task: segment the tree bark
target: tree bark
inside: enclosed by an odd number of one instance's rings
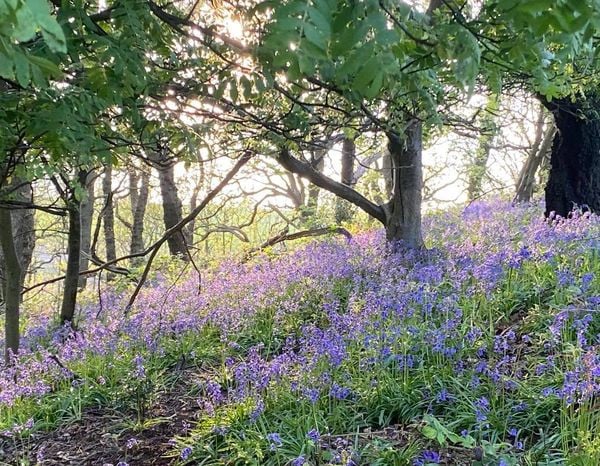
[[[144,229],[144,219],[148,201],[149,191],[149,174],[144,170],[139,177],[132,170],[130,173],[130,197],[132,213],[132,224],[130,248],[130,254],[136,254],[144,250],[144,241],[143,237]],[[143,262],[142,258],[136,258],[132,260],[132,265],[136,266]]]
[[[114,209],[112,185],[112,165],[106,164],[105,169],[102,186],[104,199],[103,222],[106,261],[109,262],[116,259],[116,245],[114,219]],[[108,272],[107,279],[110,280],[114,279],[114,274]]]
[[[13,235],[12,214],[10,210],[0,208],[0,244],[2,251],[5,265],[3,281],[2,285],[5,305],[5,361],[7,365],[11,363],[11,355],[18,353],[20,339],[19,320],[23,271],[17,252]]]
[[[171,160],[167,160],[158,154],[155,166],[158,172],[162,200],[163,212],[163,219],[166,231],[179,223],[182,219],[182,204],[179,198],[175,180],[174,169],[175,163]],[[167,242],[170,254],[184,260],[188,260],[187,246],[185,240],[185,233],[181,231],[175,234],[170,236]]]
[[[534,142],[526,160],[522,168],[516,185],[516,189],[514,203],[526,203],[531,201],[536,184],[536,173],[542,168],[542,163],[545,159],[551,148],[553,139],[555,138],[556,129],[552,121],[549,125],[542,110],[536,125],[536,136]],[[546,124],[546,130],[543,129]]]
[[[374,218],[385,224],[386,215],[382,207],[372,202],[355,190],[332,179],[312,167],[310,163],[299,160],[291,156],[290,152],[286,147],[280,150],[277,160],[284,168],[305,178],[317,186],[345,199],[358,207]]]
[[[351,187],[353,186],[354,172],[354,165],[356,154],[356,148],[354,140],[349,138],[344,138],[342,147],[341,162],[341,183]],[[337,196],[335,207],[335,219],[337,224],[348,221],[352,218],[352,211],[349,204],[343,199]]]
[[[412,120],[408,123],[402,139],[393,134],[388,134],[388,148],[392,165],[391,169],[393,181],[392,198],[385,206],[386,216],[385,223],[387,240],[394,242],[398,242],[405,246],[412,248],[421,248],[423,244],[421,225],[422,186],[423,182],[422,157],[422,123],[417,120]]]
[[[95,182],[96,178],[94,172],[90,172],[87,177],[86,184],[86,196],[81,202],[81,254],[79,266],[80,270],[88,270],[91,254],[91,238],[95,198]],[[88,277],[87,275],[81,275],[79,278],[79,289],[85,289]]]
[[[316,214],[318,207],[320,188],[313,183],[309,183],[307,190],[307,196],[306,205],[301,213],[302,219],[307,219]],[[321,149],[323,150],[313,150],[310,154],[310,164],[315,171],[322,173],[324,169],[324,161],[327,150]]]
[[[384,192],[385,196],[389,199],[393,196],[393,180],[392,161],[391,156],[389,150],[385,149],[382,160],[382,170],[384,185]]]
[[[546,216],[553,212],[566,218],[576,206],[582,209],[600,213],[600,119],[595,112],[600,108],[600,99],[596,97],[589,97],[587,101],[578,101],[572,102],[566,99],[551,102],[546,104],[553,114],[557,130],[552,147],[550,172],[545,191],[546,203]]]
[[[78,292],[80,265],[82,232],[81,225],[81,201],[72,192],[67,200],[68,219],[69,221],[68,238],[67,267],[64,280],[64,285],[63,296],[60,313],[60,324],[70,323],[72,327],[73,325]],[[88,177],[88,172],[80,171],[78,175],[78,183],[84,187]]]

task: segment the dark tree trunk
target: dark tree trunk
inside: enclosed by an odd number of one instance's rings
[[[149,193],[149,174],[144,171],[139,177],[130,172],[130,195],[132,214],[132,223],[130,249],[130,254],[135,254],[144,251],[144,241],[143,237],[144,229],[144,221],[147,205]],[[132,260],[132,265],[138,265],[144,260],[141,258],[136,258]],[[138,185],[139,178],[139,187]]]
[[[106,261],[112,261],[116,259],[116,244],[114,218],[114,209],[112,185],[112,167],[109,163],[105,168],[102,186],[104,199],[103,220],[103,224],[105,244],[105,249]],[[109,280],[114,279],[114,274],[108,272],[107,279]]]
[[[421,248],[423,244],[421,225],[422,186],[423,182],[422,159],[422,123],[417,120],[411,120],[408,124],[402,139],[392,134],[388,134],[388,148],[392,165],[391,169],[393,181],[392,198],[385,206],[386,220],[385,219],[386,236],[389,241],[399,242],[411,248]]]
[[[81,202],[81,254],[79,266],[80,270],[88,270],[91,254],[91,238],[95,198],[95,182],[96,178],[95,173],[91,172],[87,175],[86,190],[86,197]],[[79,289],[85,289],[87,282],[88,275],[81,275],[79,278]]]
[[[516,184],[516,191],[514,201],[516,203],[523,203],[530,202],[533,196],[536,184],[536,173],[541,169],[542,164],[550,150],[552,145],[556,130],[553,123],[548,124],[546,121],[546,115],[542,110],[536,125],[536,134],[535,139],[527,158],[523,166]],[[544,132],[544,125],[547,126]]]
[[[574,207],[578,207],[595,212],[600,212],[600,119],[595,113],[600,107],[598,98],[591,98],[587,101],[578,101],[573,103],[565,99],[551,102],[546,105],[553,113],[557,130],[552,149],[550,175],[545,189],[546,199],[546,214],[553,212],[563,217],[567,217]]]
[[[35,209],[15,209],[11,211],[12,230],[16,251],[22,268],[21,286],[23,286],[30,267],[35,246]],[[9,186],[11,198],[16,201],[28,203],[33,203],[33,189],[31,183],[26,182],[21,179],[14,177]],[[0,278],[3,273],[3,257],[1,249],[0,252]]]
[[[182,219],[182,203],[178,196],[177,186],[175,182],[174,165],[173,161],[160,159],[156,165],[158,173],[163,207],[163,218],[166,231],[167,230],[179,223]],[[179,257],[184,260],[188,260],[187,248],[184,233],[180,231],[176,234],[169,237],[167,243],[171,255]]]
[[[348,186],[352,187],[354,179],[354,165],[356,154],[356,148],[354,140],[349,138],[344,138],[342,147],[341,162],[341,183]],[[349,203],[340,197],[336,197],[335,214],[335,219],[338,224],[345,221],[349,221],[352,217],[352,211]]]
[[[60,314],[60,324],[69,323],[73,325],[78,292],[80,265],[82,232],[81,229],[81,201],[72,193],[67,200],[68,220],[69,220],[68,237],[68,244],[67,267],[65,275],[64,284],[63,297]],[[78,181],[81,186],[85,186],[89,174],[83,171],[78,174]]]
[[[4,272],[2,284],[5,307],[5,361],[8,365],[11,360],[11,354],[15,354],[18,352],[20,339],[19,324],[19,315],[21,299],[22,280],[24,275],[18,255],[13,235],[12,215],[10,210],[0,208],[0,246],[2,251],[4,262]]]
[[[80,206],[77,201],[73,200],[68,207],[69,228],[68,235],[68,245],[67,268],[64,281],[64,288],[60,316],[60,321],[62,325],[68,322],[72,323],[74,318],[78,290],[79,276],[79,261],[81,250],[81,235],[80,212]]]

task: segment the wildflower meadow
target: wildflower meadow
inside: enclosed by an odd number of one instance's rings
[[[178,279],[171,273],[156,273],[132,309],[125,309],[130,285],[114,285],[80,305],[76,331],[51,324],[53,316],[26,311],[23,344],[15,365],[0,372],[0,457],[6,464],[139,464],[307,466],[320,465],[600,465],[600,217],[582,212],[567,219],[541,217],[539,206],[517,207],[499,200],[432,214],[424,220],[427,251],[407,250],[387,244],[381,231],[358,232],[350,239],[314,240],[286,254],[261,255],[247,262],[226,261],[199,276],[195,272]],[[91,416],[101,420],[111,439],[72,436],[67,440],[55,434],[90,421]],[[84,450],[85,441],[105,449],[104,463],[81,456],[69,463],[64,451]],[[166,414],[156,408],[176,399],[177,404]]]

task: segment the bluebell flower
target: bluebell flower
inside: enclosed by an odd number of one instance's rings
[[[185,447],[181,450],[180,454],[180,458],[183,460],[187,460],[188,459],[192,452],[192,448],[190,447]]]
[[[307,434],[307,438],[308,438],[314,442],[316,443],[318,442],[320,438],[320,434],[318,430],[316,429],[311,429]]]
[[[274,451],[279,447],[283,445],[282,439],[278,433],[270,433],[268,434],[267,435],[267,439],[270,443],[269,447],[271,451]]]
[[[430,450],[425,450],[417,457],[413,461],[413,466],[423,466],[429,464],[439,464],[441,460],[440,454],[438,452]]]

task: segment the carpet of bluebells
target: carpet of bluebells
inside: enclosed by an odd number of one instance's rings
[[[285,255],[260,257],[248,263],[226,262],[209,272],[174,283],[172,277],[157,275],[128,314],[123,311],[128,289],[108,291],[81,309],[77,332],[56,328],[50,316],[29,315],[24,333],[24,345],[14,367],[4,367],[0,375],[0,438],[24,438],[32,432],[54,429],[89,408],[112,407],[144,423],[145,408],[176,372],[182,373],[188,395],[198,407],[194,419],[169,441],[172,464],[229,465],[509,465],[566,464],[598,466],[600,455],[600,217],[580,213],[567,220],[544,220],[541,206],[517,207],[499,201],[469,205],[466,209],[430,215],[425,221],[427,254],[388,247],[379,231],[356,234],[352,240],[318,240]],[[135,437],[123,438],[122,466],[131,463],[127,453],[136,449]]]

